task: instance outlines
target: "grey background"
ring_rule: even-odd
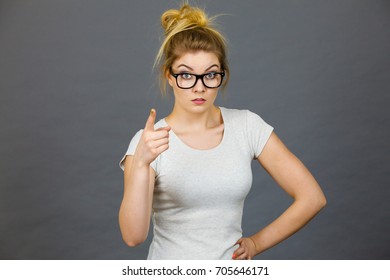
[[[117,218],[123,187],[123,175],[118,163],[135,132],[144,126],[150,108],[157,108],[158,119],[167,115],[172,107],[173,98],[163,99],[159,95],[156,73],[152,71],[154,57],[159,47],[161,34],[158,18],[165,9],[178,7],[177,1],[104,1],[0,0],[0,259],[145,259],[150,240],[136,248],[128,248],[121,240]],[[389,259],[389,176],[390,1],[355,0],[337,1],[199,1],[210,15],[225,13],[218,21],[229,42],[229,54],[232,77],[224,98],[218,96],[217,105],[231,108],[250,109],[263,117],[287,145],[310,169],[322,187],[328,199],[328,205],[312,222],[292,237],[261,255],[257,259]],[[281,214],[292,201],[258,164],[253,162],[254,182],[244,210],[243,227],[245,235],[252,234]]]

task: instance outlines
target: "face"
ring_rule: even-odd
[[[178,106],[187,111],[194,112],[202,112],[206,111],[214,106],[214,102],[217,96],[218,88],[208,88],[203,84],[202,79],[198,79],[195,85],[191,88],[187,89],[183,89],[177,86],[176,78],[170,74],[167,75],[168,81],[173,90],[175,97],[175,106]],[[181,77],[187,78],[194,74],[198,75],[207,74],[210,74],[205,77],[206,83],[212,83],[213,72],[222,72],[218,58],[214,53],[202,51],[197,51],[195,52],[188,52],[175,60],[172,66],[172,72],[175,74],[182,74]]]

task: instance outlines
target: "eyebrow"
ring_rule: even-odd
[[[184,64],[181,64],[177,66],[177,68],[181,67],[185,67],[192,71],[195,70],[189,66]],[[216,64],[214,64],[210,66],[205,70],[205,72],[211,69],[211,68],[217,66],[215,67],[220,67]]]

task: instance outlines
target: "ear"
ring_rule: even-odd
[[[169,71],[166,71],[165,74],[165,76],[170,86],[173,87],[175,80],[174,82],[175,78],[171,75],[170,75]]]

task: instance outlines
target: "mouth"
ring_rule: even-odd
[[[197,105],[203,105],[201,104],[205,103],[206,100],[202,98],[198,98],[194,99],[191,101]]]

